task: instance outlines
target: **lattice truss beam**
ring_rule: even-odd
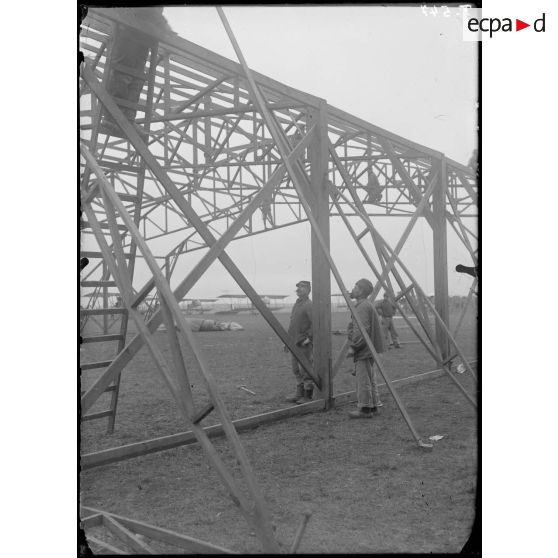
[[[138,123],[148,129],[150,151],[194,210],[216,235],[221,235],[241,213],[253,197],[281,167],[280,154],[249,94],[244,75],[238,65],[183,40],[160,41],[140,97]],[[411,216],[427,188],[433,165],[443,155],[408,141],[328,106],[328,136],[334,148],[328,163],[330,182],[342,191],[347,188],[338,166],[344,166],[361,200],[367,202],[368,215]],[[163,237],[176,243],[172,250],[161,253],[154,242],[155,251],[161,258],[208,247],[149,170],[142,174],[140,158],[125,139],[93,133],[100,106],[84,83],[81,98],[82,139],[95,145],[97,159],[123,201],[130,209],[138,204],[140,229],[147,242]],[[309,128],[309,113],[323,101],[266,79],[260,86],[267,105],[292,147],[303,145]],[[285,173],[254,214],[247,219],[236,239],[305,221],[305,215],[289,175]],[[476,181],[471,169],[448,160],[447,216],[452,227],[475,258],[476,233],[464,223],[464,217],[476,217]],[[99,13],[116,17],[110,10],[100,10],[90,15],[82,33],[82,49],[100,81],[104,80],[113,22]],[[308,150],[303,148],[299,163],[305,170],[309,169]],[[332,202],[331,216],[339,215]],[[100,223],[107,226],[101,214]]]
[[[419,217],[424,216],[436,232],[444,230],[448,221],[476,263],[476,236],[464,219],[476,216],[477,190],[474,172],[436,152],[357,119],[317,99],[248,70],[222,11],[218,9],[242,64],[235,63],[181,39],[162,37],[155,30],[144,88],[135,107],[145,115],[132,125],[121,110],[128,102],[107,94],[111,41],[115,25],[127,22],[113,10],[94,10],[84,25],[82,48],[87,56],[81,72],[82,164],[81,201],[85,215],[84,232],[90,231],[101,258],[84,279],[93,290],[85,316],[95,315],[94,296],[116,285],[123,315],[117,355],[82,396],[82,413],[86,413],[107,389],[117,395],[120,373],[145,344],[187,423],[267,551],[278,550],[267,511],[240,442],[177,302],[181,300],[215,261],[219,260],[279,337],[314,380],[327,407],[332,396],[332,381],[344,358],[347,345],[327,368],[327,339],[329,335],[329,273],[330,269],[376,361],[380,372],[417,444],[426,448],[360,320],[329,250],[329,216],[341,218],[377,280],[372,299],[383,289],[398,294],[399,311],[421,343],[474,407],[477,403],[451,371],[451,361],[459,356],[470,375],[475,375],[454,338],[459,328],[450,333],[443,310],[434,306],[398,255]],[[301,354],[279,322],[228,255],[225,248],[234,239],[306,221],[312,226],[313,277],[323,283],[315,290],[315,301],[322,296],[321,335],[316,337],[314,366]],[[243,489],[224,466],[200,423],[212,410],[218,414],[234,454],[241,467]],[[193,398],[179,339],[196,360],[209,396],[209,406],[201,407]],[[407,216],[409,224],[393,250],[376,229],[372,216]],[[171,292],[170,278],[179,255],[206,247],[204,255]],[[140,289],[133,287],[135,255],[143,257],[153,276]],[[161,323],[165,324],[173,362],[167,363],[152,335]],[[100,114],[109,114],[120,130],[121,137],[102,133]],[[151,293],[160,303],[151,313],[141,314],[138,309]],[[164,253],[161,266],[154,255],[163,240],[173,239],[174,247]],[[138,334],[125,345],[127,319],[134,321]],[[402,303],[418,318],[418,326],[410,322]]]

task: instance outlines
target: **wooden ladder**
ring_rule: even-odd
[[[106,301],[107,288],[117,285],[110,277],[107,267],[102,261],[101,251],[82,251],[81,256],[91,260],[98,259],[97,265],[103,265],[102,279],[97,281],[82,280],[82,287],[92,287],[103,291],[103,308],[81,308],[81,324],[82,330],[90,317],[97,323],[94,317],[102,317],[102,335],[94,335],[82,338],[82,343],[117,342],[114,358],[124,349],[129,319],[127,309],[120,307],[108,308]],[[109,41],[105,61],[105,71],[103,77],[103,84],[106,88],[113,69],[145,79],[147,87],[147,101],[145,105],[130,102],[124,99],[114,99],[117,105],[131,107],[145,114],[144,128],[149,131],[151,114],[153,106],[153,91],[157,61],[158,42],[153,42],[150,47],[149,70],[145,73],[113,63],[111,59],[112,41]],[[120,384],[120,375],[104,390],[111,393],[110,403],[108,409],[82,416],[83,422],[108,417],[107,433],[111,434],[114,430]],[[139,225],[143,185],[145,178],[145,165],[141,164],[137,167],[129,167],[137,173],[137,192],[133,194],[118,192],[120,200],[134,203],[133,213],[135,223]],[[92,149],[95,153],[98,147],[97,136],[100,131],[100,121],[104,112],[99,105],[96,112],[96,121],[93,126],[91,142]],[[104,360],[96,362],[86,362],[80,365],[82,372],[108,367],[114,360]],[[129,253],[125,254],[133,277],[137,247],[132,241],[129,247]],[[119,334],[108,333],[117,320],[120,320]],[[99,159],[101,164],[109,165],[103,158],[104,150],[101,149]],[[112,24],[112,35],[118,34],[118,24]],[[84,220],[82,228],[88,229],[90,225]],[[116,320],[109,324],[110,316],[117,316]],[[102,228],[108,228],[107,223],[101,223]],[[126,227],[119,224],[118,227],[125,231]],[[92,192],[92,196],[96,197],[99,193]]]
[[[81,323],[80,333],[82,333],[90,318],[97,316],[102,318],[102,325],[95,320],[94,323],[102,329],[102,334],[96,335],[81,336],[81,343],[117,342],[114,358],[120,353],[125,345],[128,322],[128,313],[126,309],[121,307],[108,307],[107,289],[116,285],[114,281],[110,279],[105,265],[103,264],[102,280],[90,280],[86,279],[80,282],[82,287],[94,287],[104,292],[93,291],[99,296],[90,298],[91,307],[80,309]],[[108,417],[107,433],[112,434],[114,430],[120,384],[120,375],[104,390],[111,393],[108,409],[81,416],[83,421],[89,421]],[[107,367],[112,363],[112,359],[96,361],[80,362],[80,373]],[[80,256],[86,257],[90,260],[98,259],[102,264],[102,257],[101,252],[83,251]],[[118,334],[110,333],[113,325],[120,320],[120,324]],[[95,307],[95,302],[100,298],[103,302],[103,307]],[[109,318],[117,316],[109,325]]]

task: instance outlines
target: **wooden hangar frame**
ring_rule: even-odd
[[[476,375],[454,339],[469,305],[465,305],[454,333],[449,328],[447,257],[447,229],[449,224],[477,266],[478,238],[468,219],[477,219],[478,191],[475,172],[435,151],[384,130],[329,105],[325,100],[307,94],[249,70],[222,9],[217,8],[240,64],[178,37],[166,35],[154,27],[137,21],[131,9],[91,9],[82,26],[80,47],[86,58],[81,67],[80,92],[82,234],[90,235],[97,248],[82,253],[93,261],[82,275],[82,295],[86,296],[81,325],[100,315],[103,334],[83,337],[83,342],[118,341],[113,360],[83,363],[80,370],[105,369],[81,397],[82,420],[109,419],[108,430],[114,429],[121,372],[145,344],[175,399],[189,432],[82,456],[83,469],[198,441],[267,552],[279,550],[268,512],[235,429],[178,304],[215,260],[219,260],[284,344],[311,375],[320,391],[317,401],[242,420],[245,427],[317,409],[326,409],[355,393],[334,397],[333,380],[345,357],[347,343],[338,355],[332,355],[330,271],[335,279],[355,320],[360,323],[329,249],[330,217],[341,218],[376,279],[372,301],[382,288],[397,295],[398,311],[443,373],[447,374],[472,405],[476,403],[451,370],[451,362],[458,356],[471,376]],[[285,330],[225,250],[232,240],[307,221],[311,227],[314,334],[314,364],[309,363],[289,338]],[[419,218],[424,217],[433,229],[435,295],[433,304],[398,255]],[[146,73],[116,65],[111,60],[112,38],[123,25],[142,32],[151,44]],[[138,103],[112,96],[106,91],[109,76],[116,68],[145,82]],[[195,405],[179,340],[195,358],[211,403],[203,407]],[[373,222],[383,216],[405,216],[409,221],[395,248],[390,247]],[[225,467],[209,438],[223,433],[241,467],[244,489]],[[414,426],[380,359],[377,366],[419,448],[429,449]],[[169,285],[180,256],[203,248],[205,254],[172,291]],[[173,360],[167,363],[152,335],[164,322]],[[141,256],[153,276],[140,289],[134,287],[135,263]],[[118,135],[104,133],[100,115],[109,114],[119,128]],[[108,410],[91,414],[91,406],[107,391],[111,399]],[[108,290],[117,286],[122,306],[108,308]],[[119,334],[109,334],[106,321],[109,315],[120,317]],[[206,428],[200,424],[211,411],[217,413],[222,424]],[[132,125],[120,108],[132,108],[143,115]],[[419,324],[413,324],[398,302],[404,298]],[[129,319],[139,332],[126,343]],[[137,309],[149,299],[151,310],[143,315]],[[162,240],[173,249],[157,256]],[[364,334],[370,350],[377,356],[369,336]]]

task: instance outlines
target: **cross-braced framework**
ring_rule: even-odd
[[[82,27],[81,48],[86,57],[81,72],[81,143],[83,234],[91,234],[98,248],[83,254],[94,260],[82,275],[82,324],[102,316],[103,335],[84,337],[85,342],[118,341],[114,360],[82,364],[82,370],[105,368],[81,399],[84,420],[109,417],[109,431],[114,429],[120,374],[145,344],[170,389],[193,437],[200,442],[228,489],[267,550],[278,550],[268,513],[235,430],[178,304],[215,260],[219,260],[281,340],[313,378],[321,395],[309,408],[328,408],[334,403],[333,382],[347,351],[347,343],[338,355],[332,355],[330,270],[357,324],[362,326],[329,250],[330,218],[341,219],[377,280],[372,301],[382,288],[395,294],[398,309],[417,338],[472,405],[477,403],[451,371],[451,362],[458,356],[471,376],[475,375],[455,339],[468,305],[464,307],[455,331],[449,331],[447,271],[447,230],[449,225],[469,252],[473,265],[477,265],[476,213],[478,204],[475,172],[447,158],[443,154],[407,140],[328,105],[326,101],[294,89],[249,70],[222,10],[217,9],[238,57],[240,65],[183,39],[166,35],[146,24],[141,29],[151,41],[146,73],[124,68],[111,61],[112,38],[124,27],[141,30],[128,10],[91,10]],[[303,222],[310,222],[314,311],[314,359],[313,366],[298,350],[274,315],[225,251],[230,241]],[[399,255],[419,217],[424,217],[434,232],[435,300],[428,298]],[[245,489],[234,479],[216,453],[201,422],[212,411],[218,412],[222,428],[240,465]],[[144,84],[137,104],[107,93],[107,83],[114,70],[133,73]],[[179,340],[183,341],[201,369],[210,404],[202,408],[194,401]],[[374,223],[383,216],[408,217],[408,224],[394,249],[385,241]],[[179,258],[199,249],[206,253],[172,291],[169,285]],[[376,358],[381,375],[419,447],[431,447],[420,438],[381,361]],[[173,359],[167,364],[152,335],[164,321]],[[153,277],[138,289],[133,282],[137,257],[143,257]],[[109,410],[86,414],[105,391],[112,392]],[[141,454],[141,450],[116,448],[112,461]],[[142,447],[144,453],[178,445],[168,440]],[[84,457],[89,467],[108,462],[101,452]],[[121,320],[119,334],[108,335],[108,317]],[[139,111],[140,117],[133,125],[121,111],[126,107]],[[126,344],[128,320],[133,320],[138,333]],[[109,134],[102,126],[107,114],[118,127]],[[116,286],[117,307],[109,307],[109,294]],[[403,298],[419,325],[412,323],[402,305]],[[363,335],[374,357],[378,355],[365,331]],[[142,305],[150,307],[147,313],[138,312]],[[160,248],[173,245],[161,255]]]

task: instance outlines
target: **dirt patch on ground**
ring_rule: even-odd
[[[381,415],[369,421],[350,421],[346,415],[350,406],[290,419],[244,432],[240,436],[272,514],[279,540],[287,546],[291,543],[305,510],[313,513],[299,551],[303,552],[458,552],[469,536],[474,517],[477,465],[476,412],[447,376],[398,387],[399,393],[420,436],[442,435],[431,453],[418,449],[394,402],[386,392]],[[241,552],[259,552],[261,547],[206,460],[199,446],[192,445],[90,470],[81,474],[82,504],[161,526]],[[276,337],[260,316],[246,314],[233,318],[247,328],[242,332],[195,333],[233,420],[288,406],[283,397],[295,387],[288,359]],[[84,424],[82,431],[83,453],[186,430],[172,400],[144,348],[124,372],[115,434],[106,436],[104,420]],[[404,349],[389,351],[383,358],[391,379],[402,378],[437,367],[399,320]],[[471,316],[463,324],[459,339],[466,354],[475,358],[476,321]],[[107,343],[84,346],[86,361],[109,357],[114,346]],[[349,360],[335,380],[335,393],[354,390],[354,378],[344,371],[351,367]],[[213,441],[230,468],[236,468],[224,439]],[[196,372],[190,375],[199,406],[205,401]],[[345,329],[348,314],[334,314],[333,329]],[[459,377],[470,393],[474,393],[474,381],[465,374]],[[334,355],[345,339],[341,336],[333,336]],[[99,372],[87,372],[84,380],[84,388]],[[163,334],[159,336],[162,350],[169,354]],[[215,424],[216,418],[211,414],[202,424]],[[255,396],[237,388],[244,384]],[[289,315],[277,315],[285,325]]]

